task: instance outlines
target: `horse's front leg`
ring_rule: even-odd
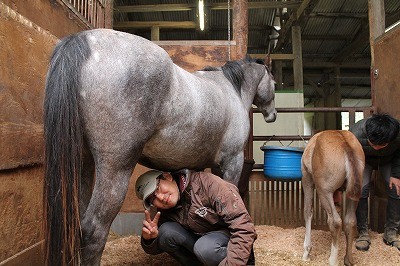
[[[234,185],[238,186],[244,162],[244,155],[243,153],[239,153],[238,155],[230,157],[231,158],[223,158],[223,159],[220,164],[220,168],[223,175],[223,179],[234,184]]]
[[[108,164],[96,168],[96,179],[90,202],[82,219],[81,224],[83,239],[81,257],[81,265],[100,265],[101,256],[104,249],[111,224],[121,207],[127,191],[130,178],[132,173],[132,169],[115,169]]]

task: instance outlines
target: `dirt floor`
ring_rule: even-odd
[[[254,245],[256,260],[256,265],[328,265],[328,260],[330,253],[330,248],[331,238],[329,232],[320,230],[312,230],[312,236],[313,248],[311,252],[311,260],[307,262],[302,261],[303,245],[305,228],[301,227],[294,229],[285,229],[274,226],[256,226],[258,237]],[[120,237],[114,234],[110,234],[109,240],[106,245],[101,262],[101,266],[116,265],[178,265],[168,254],[152,255],[147,254],[141,249],[139,236],[130,236]],[[353,252],[356,265],[389,266],[400,265],[400,253],[397,249],[385,245],[382,240],[382,235],[375,232],[371,232],[371,246],[369,252],[363,252],[356,250],[353,244]],[[343,261],[345,250],[345,238],[342,233],[339,257],[340,265],[343,265]]]

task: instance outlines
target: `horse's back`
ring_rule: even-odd
[[[358,177],[363,168],[364,155],[360,144],[354,135],[350,131],[340,130],[326,130],[316,134],[312,137],[305,150],[303,156],[303,166],[310,174],[311,172],[314,179],[323,179],[336,189],[340,188],[344,182],[345,179],[354,174]]]

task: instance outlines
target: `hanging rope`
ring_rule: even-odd
[[[228,0],[227,3],[227,8],[228,14],[227,12],[228,18],[228,61],[232,60],[231,59],[231,40],[230,33],[231,35],[230,30],[230,0]]]

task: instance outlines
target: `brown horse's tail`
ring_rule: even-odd
[[[51,59],[46,81],[44,109],[45,166],[44,191],[44,207],[45,259],[46,265],[78,265],[80,259],[79,252],[81,245],[81,239],[79,207],[79,199],[78,199],[82,160],[82,145],[83,141],[82,128],[79,115],[78,100],[79,75],[83,61],[88,57],[88,50],[84,40],[76,36],[71,36],[63,40],[56,46]]]
[[[350,198],[350,199],[358,201],[361,195],[362,183],[362,178],[360,178],[363,174],[364,165],[363,161],[358,158],[356,154],[353,150],[349,148],[346,153],[345,162],[346,160],[346,178],[347,182],[346,187],[346,197]]]

